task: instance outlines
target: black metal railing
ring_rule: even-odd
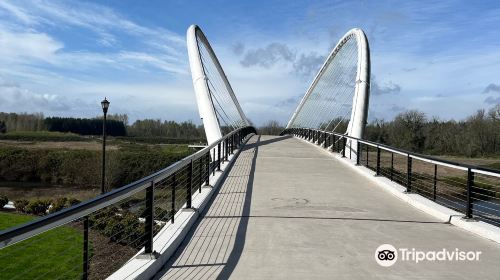
[[[221,169],[221,163],[228,160],[230,155],[256,131],[252,126],[235,130],[209,146],[147,177],[74,206],[21,225],[0,232],[0,274],[2,279],[104,279],[121,267],[133,256],[143,249],[145,254],[155,255],[154,236],[168,223],[173,223],[176,212],[183,208],[191,208],[194,194],[201,191],[201,187],[210,185],[210,175]]]
[[[361,165],[373,170],[376,176],[383,176],[405,187],[407,192],[416,193],[432,200],[439,204],[460,212],[468,219],[474,218],[500,227],[500,171],[495,169],[460,163],[420,154],[361,139],[338,133],[306,128],[291,128],[284,130],[281,134],[293,135],[309,141],[353,160],[357,165]]]

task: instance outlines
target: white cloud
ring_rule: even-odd
[[[0,7],[5,11],[0,11],[3,14],[7,16],[12,16],[16,18],[22,22],[26,24],[34,24],[37,20],[32,16],[24,9],[11,3],[7,1],[0,1]]]
[[[105,6],[83,2],[53,1],[0,1],[0,15],[6,14],[10,15],[0,20],[0,77],[3,82],[0,88],[1,103],[0,110],[9,111],[43,111],[48,114],[82,116],[90,117],[99,114],[99,102],[105,96],[112,98],[113,105],[112,112],[131,112],[131,119],[148,117],[183,120],[192,118],[197,115],[187,64],[184,37],[163,28],[142,26],[128,19]],[[102,46],[111,48],[105,51],[83,48],[73,42],[63,43],[62,38],[55,30],[62,32],[89,32],[95,34],[95,38],[87,37],[88,42],[97,42]]]
[[[235,24],[244,28],[232,33],[225,28],[220,40],[211,42],[245,112],[257,123],[274,118],[286,123],[296,105],[293,101],[303,94],[332,46],[346,30],[359,25],[367,31],[372,52],[372,73],[377,76],[378,88],[372,83],[371,110],[388,119],[401,108],[419,108],[429,113],[460,118],[486,105],[485,98],[481,93],[488,84],[500,84],[497,76],[500,57],[498,50],[485,44],[470,45],[480,41],[475,35],[465,32],[471,40],[449,43],[465,28],[453,24],[455,19],[432,18],[437,14],[452,8],[452,1],[444,1],[430,8],[414,3],[401,4],[396,9],[386,4],[354,3],[344,2],[336,4],[327,1],[308,5],[310,9],[295,10],[298,6],[288,5],[280,12],[289,13],[276,25],[253,30],[258,24],[244,20]],[[0,75],[18,84],[20,95],[48,111],[60,108],[59,114],[92,115],[99,113],[98,103],[104,95],[110,96],[114,112],[130,112],[132,118],[158,117],[168,119],[197,118],[196,105],[188,68],[184,34],[178,34],[164,27],[141,24],[104,5],[81,1],[41,0],[1,0],[0,5]],[[498,11],[493,9],[477,20],[487,22],[490,27],[498,22]],[[239,63],[249,50],[258,53],[247,63],[266,66],[244,67]],[[74,38],[68,39],[64,35],[82,32],[83,42],[75,42]],[[0,96],[15,96],[11,89],[1,87]],[[453,106],[453,112],[441,112],[445,103]],[[32,110],[26,103],[16,104],[20,110]],[[262,60],[260,50],[268,50],[267,60]],[[217,26],[206,32],[210,39]],[[377,90],[397,93],[377,95]],[[280,41],[281,47],[266,47]],[[481,36],[489,32],[495,35],[494,31],[483,30]],[[361,19],[357,16],[360,12],[367,14]],[[334,11],[339,16],[329,17]],[[493,97],[486,102],[497,102]],[[444,97],[436,98],[439,93]]]
[[[0,49],[0,60],[13,60],[18,61],[21,59],[25,59],[29,61],[36,60],[36,61],[51,62],[55,57],[57,52],[64,47],[63,43],[56,40],[44,33],[28,32],[23,33],[17,32],[11,32],[8,30],[2,29],[0,25],[0,45],[2,46]]]

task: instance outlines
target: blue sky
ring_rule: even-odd
[[[184,33],[191,23],[200,25],[212,44],[247,116],[258,125],[272,118],[286,123],[328,53],[344,33],[354,27],[362,28],[368,36],[372,60],[372,89],[369,118],[390,119],[400,112],[409,109],[418,109],[443,119],[461,119],[480,109],[488,109],[500,102],[500,4],[496,1],[239,1],[46,1],[0,0],[0,111],[17,112],[42,112],[46,115],[93,117],[100,114],[99,102],[106,95],[111,101],[110,113],[127,113],[131,120],[149,118],[199,121],[188,64]]]

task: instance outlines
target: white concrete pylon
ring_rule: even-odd
[[[363,138],[363,136],[367,121],[370,87],[370,59],[368,42],[365,34],[361,29],[355,28],[347,32],[333,49],[322,66],[287,124],[287,128],[299,127],[326,130],[333,130],[332,125],[334,119],[337,123],[334,127],[349,119],[346,131],[336,131],[358,138]],[[357,155],[356,149],[357,145],[356,141],[348,141],[347,147]],[[346,102],[350,102],[350,111],[345,112]]]
[[[203,123],[207,139],[209,145],[215,142],[223,136],[223,132],[221,128],[221,112],[216,111],[215,102],[219,103],[211,89],[211,83],[209,74],[218,76],[213,78],[218,82],[222,81],[218,86],[222,88],[224,96],[218,96],[226,102],[233,103],[230,105],[235,113],[231,116],[239,118],[238,120],[232,119],[229,120],[231,124],[237,127],[248,126],[249,122],[243,112],[228,80],[214,52],[202,30],[197,25],[191,25],[187,31],[187,46],[191,72],[199,113]],[[215,68],[216,73],[208,73],[207,69],[208,65],[204,65],[202,50],[203,49],[209,57],[204,58],[209,59]]]
[[[331,52],[317,74],[292,116],[286,128],[294,127],[294,123],[301,112],[301,111],[315,89],[319,82],[328,77],[324,77],[325,72],[341,49],[345,45],[348,40],[356,39],[357,47],[357,65],[355,81],[355,85],[352,89],[354,93],[349,125],[347,131],[348,135],[360,138],[362,137],[366,123],[369,102],[370,64],[370,59],[368,43],[366,36],[361,29],[355,28],[346,33]],[[320,128],[318,127],[307,127],[310,128]]]

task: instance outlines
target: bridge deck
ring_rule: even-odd
[[[344,165],[339,160],[300,140],[286,137],[254,136],[240,155],[225,181],[199,220],[176,253],[157,276],[156,279],[279,279],[442,279],[498,279],[500,256],[500,246],[448,224],[443,223],[394,197]],[[420,250],[434,250],[451,249],[482,251],[479,262],[422,262],[418,264],[400,261],[390,268],[380,267],[374,260],[375,248],[384,243],[392,244],[397,248],[416,248]]]

